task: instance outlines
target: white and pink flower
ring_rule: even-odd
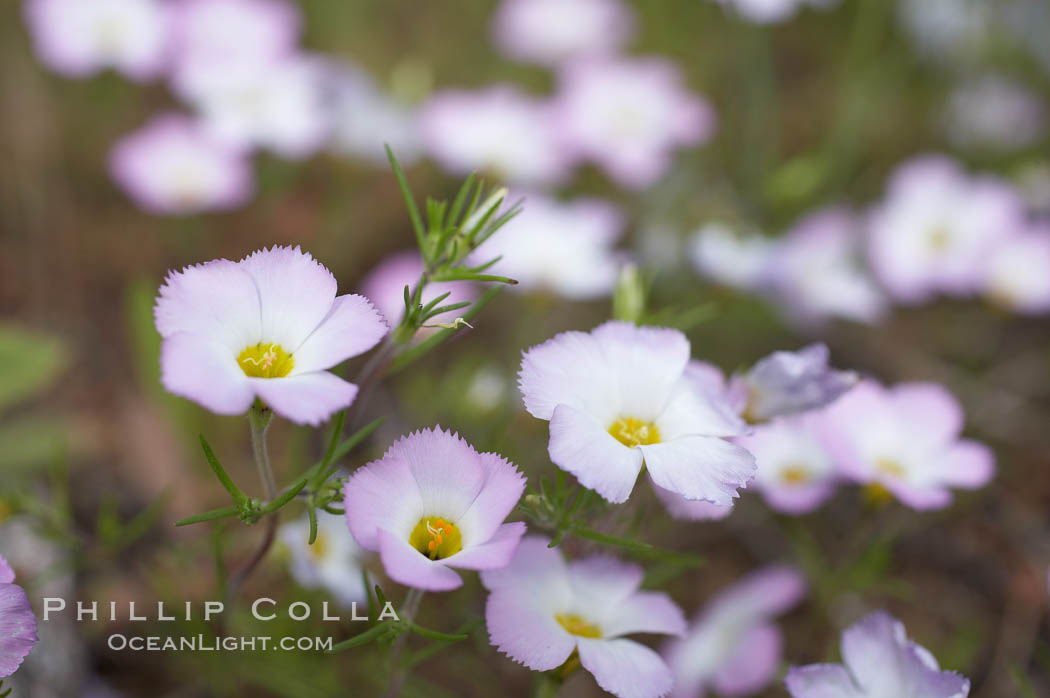
[[[674,675],[673,698],[699,698],[712,688],[722,696],[744,696],[760,691],[772,681],[781,658],[783,640],[779,628],[772,622],[775,616],[785,613],[798,604],[806,594],[806,580],[798,570],[783,566],[771,566],[752,573],[717,595],[691,624],[682,639],[670,641],[663,653]]]
[[[209,211],[224,211],[238,207],[250,199],[254,186],[251,166],[244,154],[216,139],[191,118],[175,114],[164,114],[154,118],[140,129],[124,137],[114,145],[110,153],[109,167],[112,176],[125,192],[143,209],[158,215],[185,215]]]
[[[689,499],[728,506],[755,473],[753,456],[725,439],[747,433],[747,426],[720,397],[709,394],[703,384],[686,371],[690,352],[689,342],[681,332],[669,328],[639,327],[620,322],[607,322],[589,333],[565,332],[524,352],[518,380],[526,408],[534,417],[550,421],[550,460],[612,503],[626,501],[644,464],[655,484]]]
[[[501,569],[482,573],[482,581],[491,593],[486,604],[486,621],[491,643],[510,658],[537,672],[557,669],[576,655],[583,668],[592,674],[600,687],[620,698],[658,698],[667,694],[672,687],[672,674],[659,654],[626,636],[636,634],[682,635],[686,625],[681,609],[664,593],[640,590],[644,570],[601,555],[566,563],[560,551],[549,547],[546,538],[531,535],[522,541],[509,565]]]
[[[432,591],[446,591],[462,586],[462,579],[455,569],[492,570],[508,565],[526,528],[523,522],[504,523],[524,491],[525,479],[514,465],[496,453],[478,453],[464,439],[439,427],[411,433],[393,444],[382,458],[356,470],[345,485],[344,498],[347,522],[355,540],[365,549],[378,552],[388,576],[404,585]]]
[[[955,672],[941,670],[937,661],[929,651],[909,638],[903,625],[885,612],[876,612],[864,618],[842,633],[841,652],[844,664],[816,664],[791,668],[784,682],[792,698],[878,698],[912,696],[924,698],[965,698],[969,695],[970,681]]]
[[[278,414],[294,422],[317,425],[338,410],[351,405],[359,388],[329,372],[330,368],[373,347],[388,331],[385,323],[366,297],[350,294],[338,296],[336,280],[325,267],[297,247],[275,247],[256,252],[237,262],[220,259],[170,272],[159,292],[154,309],[156,327],[163,339],[161,349],[161,381],[170,392],[189,399],[220,415],[244,414],[257,398]]]
[[[505,54],[517,60],[551,66],[557,66],[569,60],[589,56],[613,54],[632,38],[635,28],[635,19],[632,10],[619,0],[503,0],[493,20],[492,31],[495,42]]]
[[[155,77],[168,65],[170,58],[172,22],[168,4],[159,0],[28,0],[24,6],[26,19],[37,54],[46,65],[57,72],[70,77],[86,77],[110,67],[137,81],[144,81]]]
[[[653,184],[670,169],[675,150],[697,145],[707,140],[714,131],[716,118],[713,110],[706,101],[688,91],[683,78],[675,65],[661,58],[602,58],[582,60],[568,64],[561,72],[557,100],[560,127],[566,148],[583,158],[594,161],[615,181],[628,188],[641,189]]]
[[[988,483],[995,472],[995,456],[983,443],[959,437],[963,429],[964,415],[958,400],[942,386],[932,383],[904,383],[888,388],[869,380],[864,380],[828,408],[822,418],[823,440],[844,476],[856,482],[887,491],[910,507],[921,510],[943,508],[952,501],[952,488],[977,489]]]

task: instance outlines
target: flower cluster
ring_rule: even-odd
[[[180,215],[235,208],[247,202],[254,190],[250,156],[261,149],[284,159],[300,160],[328,146],[343,154],[373,160],[383,156],[382,142],[391,142],[409,160],[418,149],[414,112],[378,89],[366,75],[352,65],[302,50],[298,45],[301,26],[299,7],[285,0],[26,0],[25,17],[37,54],[49,68],[71,78],[85,78],[105,69],[114,69],[136,82],[165,79],[172,93],[192,110],[193,116],[163,112],[113,146],[109,170],[120,187],[142,208],[157,215]]]
[[[891,177],[884,199],[863,216],[838,208],[807,215],[781,238],[737,237],[726,225],[708,224],[693,237],[692,260],[699,273],[720,283],[767,295],[783,306],[790,317],[806,323],[834,316],[872,324],[884,318],[889,302],[910,305],[928,301],[938,295],[965,297],[982,295],[1003,308],[1028,315],[1050,313],[1050,277],[1043,272],[1050,262],[1050,223],[1027,214],[1022,198],[1013,186],[993,177],[967,175],[954,161],[942,156],[922,156],[903,164]]]

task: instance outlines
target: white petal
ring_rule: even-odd
[[[656,421],[662,439],[669,441],[688,435],[715,436],[724,437],[745,435],[749,430],[748,425],[735,414],[729,403],[713,395],[705,395],[696,381],[690,378],[682,377],[674,388],[669,401]]]
[[[336,298],[329,313],[294,352],[294,374],[328,369],[351,357],[364,353],[377,344],[388,331],[387,325],[378,312],[367,299],[360,295],[348,294]]]
[[[223,343],[236,355],[247,346],[257,343],[260,339],[260,314],[259,297],[252,277],[236,263],[225,260],[215,260],[207,263],[171,272],[160,289],[154,309],[156,328],[163,338],[178,332],[191,332]]]
[[[638,447],[643,452],[646,466],[654,482],[659,486],[682,495],[688,499],[705,500],[721,506],[731,505],[737,489],[744,487],[754,476],[756,469],[754,458],[748,451],[725,440],[713,437],[689,436],[672,441]]]
[[[276,247],[260,250],[237,263],[252,276],[257,287],[261,312],[261,340],[279,344],[288,351],[298,347],[331,311],[336,295],[336,280],[326,268],[298,247]]]
[[[275,413],[298,424],[307,424],[315,426],[328,419],[333,413],[351,405],[358,391],[358,387],[328,372],[321,371],[278,378],[249,378],[253,390]]]
[[[633,417],[647,421],[656,419],[663,411],[688,362],[690,349],[688,341],[680,331],[665,328],[641,327],[619,322],[608,322],[595,329],[591,334],[598,342],[619,384],[621,412],[618,416]]]
[[[161,381],[169,392],[191,400],[218,414],[229,415],[244,414],[249,408],[255,396],[249,381],[227,346],[206,336],[184,332],[178,332],[165,338],[161,346]]]
[[[599,417],[600,421],[612,421],[619,413],[617,379],[609,368],[599,343],[591,335],[581,332],[564,332],[537,346],[531,348],[524,353],[519,376],[519,384],[526,408],[535,418],[550,420],[557,405],[567,405],[586,410]]]
[[[642,453],[638,449],[630,448],[619,442],[591,415],[581,410],[560,404],[554,411],[550,424],[549,453],[552,461],[561,468],[575,475],[582,485],[595,491],[610,502],[617,503],[627,501],[642,466]]]
[[[593,675],[601,688],[621,698],[658,698],[667,694],[672,689],[672,677],[668,667],[656,652],[636,642],[625,639],[614,639],[610,640],[582,638],[577,642],[581,664]]]

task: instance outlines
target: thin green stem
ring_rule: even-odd
[[[251,430],[251,439],[254,457],[263,485],[268,503],[274,501],[277,496],[277,489],[269,457],[266,436],[269,425],[272,419],[272,411],[257,402],[249,411],[249,422]],[[276,511],[265,516],[265,531],[263,540],[250,560],[230,578],[227,588],[227,601],[232,600],[241,585],[254,571],[269,552],[276,537],[279,512]]]
[[[400,694],[406,677],[404,670],[400,665],[400,660],[410,633],[405,632],[396,639],[392,648],[390,658],[391,674],[385,698],[397,698]],[[407,595],[400,614],[401,620],[409,622],[413,621],[418,611],[424,592],[420,589],[412,588]]]
[[[250,410],[248,415],[251,433],[251,441],[254,458],[264,489],[266,501],[273,501],[277,496],[277,488],[270,461],[266,437],[269,425],[272,419],[272,411],[256,402]]]

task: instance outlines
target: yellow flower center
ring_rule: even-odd
[[[573,635],[589,638],[599,638],[603,636],[601,630],[597,625],[590,623],[578,615],[569,613],[556,614],[555,618],[560,625],[568,632]]]
[[[308,547],[308,551],[311,557],[317,561],[323,560],[326,556],[329,550],[329,543],[327,538],[328,537],[320,533],[318,533],[313,544]]]
[[[660,432],[655,424],[632,417],[620,417],[608,429],[609,434],[627,447],[660,443]]]
[[[447,558],[462,550],[462,535],[457,526],[439,517],[424,517],[417,524],[410,535],[409,542],[416,550],[434,560]]]
[[[884,458],[880,458],[876,460],[876,466],[879,471],[887,475],[898,478],[904,476],[906,472],[905,468],[898,462],[892,459]]]
[[[952,240],[951,232],[945,226],[939,226],[930,230],[928,234],[928,243],[931,250],[938,253],[946,251],[949,247]]]
[[[247,376],[261,378],[278,378],[287,376],[294,367],[294,358],[279,345],[274,343],[261,343],[246,347],[237,358],[238,363]]]
[[[810,476],[808,471],[803,465],[789,465],[782,470],[781,475],[781,480],[787,484],[800,484],[810,481]]]

